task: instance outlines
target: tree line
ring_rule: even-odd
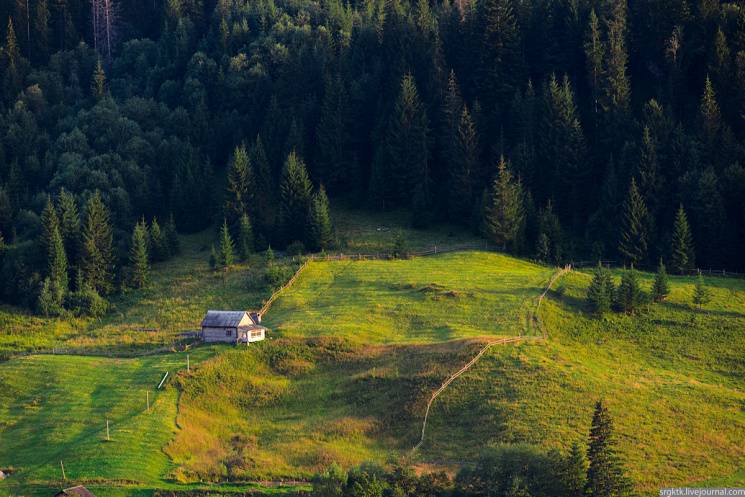
[[[625,472],[622,461],[618,453],[612,420],[605,404],[600,400],[595,407],[586,449],[575,443],[566,454],[553,449],[547,452],[528,445],[514,445],[486,451],[473,465],[464,466],[453,479],[443,472],[418,475],[405,467],[397,467],[387,471],[373,465],[365,465],[344,472],[336,463],[314,478],[311,496],[316,497],[401,497],[405,496],[446,497],[576,497],[582,495],[590,497],[621,497],[634,495],[633,487]]]
[[[615,0],[480,0],[312,2],[192,0],[147,1],[21,0],[1,4],[0,187],[0,231],[4,241],[3,272],[38,296],[44,283],[41,215],[49,195],[57,197],[63,188],[82,206],[98,192],[110,213],[116,259],[128,260],[133,226],[140,220],[173,217],[178,231],[197,231],[226,222],[234,243],[240,245],[241,216],[247,215],[255,250],[301,243],[304,250],[318,250],[333,244],[333,231],[322,217],[329,200],[362,208],[406,210],[417,228],[445,221],[469,228],[511,251],[555,263],[574,258],[618,259],[637,266],[654,264],[662,257],[672,271],[705,266],[741,270],[745,267],[745,174],[743,148],[745,97],[745,10],[738,2],[659,0],[629,3]],[[234,170],[236,147],[244,151],[250,175]],[[22,300],[13,283],[2,291],[5,300]],[[31,243],[35,251],[13,249]]]

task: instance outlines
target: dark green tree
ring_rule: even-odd
[[[623,497],[631,494],[631,486],[625,474],[620,460],[617,454],[616,444],[611,417],[607,409],[602,401],[598,401],[596,404],[589,436],[588,453],[589,464],[585,492],[588,497]]]
[[[587,302],[592,311],[598,315],[601,316],[610,311],[613,300],[614,290],[610,271],[604,267],[599,263],[593,274],[593,277],[587,292]]]
[[[96,191],[86,204],[85,212],[86,220],[83,229],[83,248],[82,267],[85,280],[92,288],[102,295],[108,295],[113,289],[113,230],[111,225],[109,211],[103,201],[100,191]]]
[[[291,152],[286,161],[280,186],[280,204],[279,215],[282,237],[285,243],[289,243],[293,241],[303,241],[306,237],[306,227],[312,200],[312,186],[304,163],[295,152]]]
[[[249,214],[253,223],[254,227],[259,234],[266,238],[269,230],[275,224],[276,208],[275,194],[276,190],[269,161],[265,151],[261,137],[257,135],[255,142],[251,150],[249,159],[255,176],[255,189],[257,193],[254,197],[249,209]]]
[[[154,262],[158,262],[167,260],[170,254],[169,251],[168,241],[158,222],[157,218],[153,218],[149,230],[149,244],[151,257]]]
[[[623,206],[622,230],[619,245],[619,251],[624,258],[626,260],[632,264],[637,264],[644,261],[647,256],[648,246],[649,230],[648,211],[646,205],[636,185],[636,181],[632,178],[627,198]]]
[[[149,279],[149,272],[150,270],[148,252],[148,230],[144,219],[135,224],[131,239],[129,255],[130,271],[130,285],[134,288],[142,288],[146,286]]]
[[[681,203],[675,217],[671,242],[670,257],[671,265],[674,271],[680,274],[695,267],[695,255],[692,235],[685,210]]]
[[[248,215],[244,213],[241,217],[239,223],[237,246],[238,255],[241,261],[246,261],[254,249],[254,239],[252,226]]]
[[[319,154],[318,161],[320,178],[328,185],[331,192],[340,192],[354,181],[350,148],[350,130],[349,99],[342,77],[338,74],[326,78],[324,96],[317,130],[318,148]]]
[[[329,209],[329,203],[324,186],[321,185],[318,192],[314,195],[311,206],[309,224],[309,235],[307,241],[308,248],[314,251],[329,249],[333,242],[333,231]]]
[[[626,47],[627,25],[627,0],[614,0],[610,4],[610,10],[607,21],[607,58],[605,66],[605,81],[604,90],[606,110],[613,114],[622,115],[627,113],[630,107],[631,89],[628,73],[628,52]]]
[[[709,290],[706,286],[704,279],[700,271],[699,270],[696,280],[692,302],[701,310],[704,305],[711,301],[711,294]]]
[[[580,447],[577,443],[573,443],[569,453],[564,459],[560,475],[562,483],[568,497],[578,497],[583,495],[587,482],[587,461],[585,455]]]
[[[618,288],[616,291],[616,304],[620,310],[628,314],[632,314],[636,312],[639,307],[643,302],[644,298],[640,285],[637,271],[632,266],[631,269],[624,271]]]
[[[448,189],[448,204],[450,219],[456,222],[467,222],[473,209],[474,201],[473,189],[474,175],[479,166],[479,148],[476,128],[467,106],[463,106],[455,138],[455,148],[449,161],[450,165],[450,181]]]
[[[245,146],[241,145],[235,149],[231,162],[228,177],[228,190],[225,208],[225,215],[229,225],[236,226],[243,214],[247,213],[251,200],[253,188],[253,177],[248,155]]]
[[[73,194],[61,188],[57,202],[57,206],[59,213],[60,229],[64,242],[66,251],[71,268],[78,265],[81,254],[81,222],[76,200]]]
[[[606,57],[606,48],[602,37],[602,33],[599,20],[593,8],[589,17],[589,23],[584,46],[588,81],[591,93],[592,105],[593,113],[597,116],[600,111],[600,101],[603,87],[604,65],[604,61]]]
[[[99,100],[103,98],[107,95],[107,83],[106,74],[103,67],[101,60],[99,59],[97,63],[96,68],[93,75],[91,86],[94,97]]]
[[[666,299],[670,291],[668,278],[665,266],[661,258],[660,259],[652,290],[652,297],[654,302],[660,302]]]
[[[390,176],[390,184],[387,190],[393,203],[400,205],[412,205],[412,193],[418,185],[422,190],[425,203],[429,204],[430,199],[429,170],[429,149],[428,144],[429,123],[425,108],[420,99],[413,75],[409,73],[403,77],[400,88],[400,92],[395,104],[386,139],[388,164],[387,169]]]
[[[487,0],[482,4],[483,14],[483,39],[481,49],[481,65],[480,90],[484,100],[485,109],[489,112],[498,111],[499,107],[508,103],[515,93],[525,82],[525,66],[522,55],[520,30],[513,0]]]
[[[525,214],[522,187],[519,181],[512,176],[507,163],[503,156],[498,164],[497,173],[491,187],[484,216],[486,231],[490,239],[504,250],[508,244],[514,241],[524,220]]]
[[[219,242],[216,264],[217,267],[226,271],[231,266],[234,264],[234,243],[228,227],[227,220],[225,220],[220,231]]]

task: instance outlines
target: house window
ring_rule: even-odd
[[[226,336],[230,337],[231,335],[232,337],[232,330],[228,329],[227,331],[226,329]]]
[[[260,337],[262,336],[262,332],[260,331],[252,331],[251,333],[251,337],[254,338]]]

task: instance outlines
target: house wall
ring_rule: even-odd
[[[209,327],[202,327],[202,334],[204,342],[226,342],[235,343],[237,339],[237,328]],[[230,332],[230,336],[226,335],[229,330]]]

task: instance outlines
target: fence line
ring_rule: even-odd
[[[720,277],[745,278],[745,273],[736,272],[723,269],[704,269],[698,268],[696,269],[688,269],[680,273],[671,273],[675,275],[690,276],[696,276],[700,273],[704,275]],[[609,268],[627,268],[628,266],[617,261],[611,260],[601,260],[599,261],[586,261],[572,262],[571,265],[577,268],[588,268],[595,267],[599,264]],[[645,271],[654,272],[657,268],[656,266],[642,265],[636,265],[635,268]]]

